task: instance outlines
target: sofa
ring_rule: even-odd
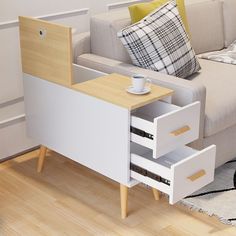
[[[216,162],[216,167],[236,157],[236,66],[203,59],[199,59],[201,67],[200,72],[194,74],[188,80],[137,67],[132,65],[130,57],[117,37],[117,32],[121,29],[130,24],[130,18],[128,9],[124,8],[119,10],[114,10],[91,17],[90,24],[90,32],[75,35],[73,40],[74,52],[74,62],[78,64],[108,73],[119,73],[130,76],[135,73],[145,74],[152,79],[153,83],[173,89],[175,92],[173,96],[173,103],[180,106],[186,105],[195,101],[201,101],[201,110],[199,139],[189,145],[197,149],[201,149],[215,143],[217,147]],[[191,44],[197,54],[218,50],[228,47],[236,38],[236,0],[201,0],[203,1],[191,2],[186,1],[186,7],[187,15],[190,31]]]

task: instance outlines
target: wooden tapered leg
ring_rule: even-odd
[[[39,174],[42,170],[46,154],[47,151],[47,147],[46,147],[42,145],[41,145],[40,149],[38,162],[37,167],[37,171]]]
[[[159,200],[160,198],[160,193],[157,189],[153,188],[152,189],[155,200]]]
[[[124,219],[127,217],[127,213],[128,201],[128,187],[124,185],[120,184],[120,192],[121,208],[121,218]]]

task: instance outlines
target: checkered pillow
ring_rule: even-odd
[[[134,65],[148,69],[172,75],[183,78],[185,78],[201,69],[190,43],[189,39],[186,33],[177,8],[175,1],[170,1],[138,22],[121,30],[118,34],[118,36],[126,49],[127,49]]]

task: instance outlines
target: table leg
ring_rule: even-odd
[[[38,162],[37,165],[37,171],[39,174],[42,170],[46,154],[47,150],[47,147],[46,147],[42,145],[41,145],[40,149]]]
[[[124,219],[127,217],[127,213],[128,199],[128,187],[124,185],[120,184],[120,192],[121,208],[121,218]]]
[[[153,188],[152,189],[155,200],[159,200],[160,198],[160,193],[157,189]]]

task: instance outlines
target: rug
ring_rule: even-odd
[[[206,213],[211,216],[215,216],[222,222],[226,224],[236,225],[236,159],[228,162],[216,169],[214,182],[213,182],[196,192],[182,200],[180,203],[188,207],[193,210],[195,210]]]

